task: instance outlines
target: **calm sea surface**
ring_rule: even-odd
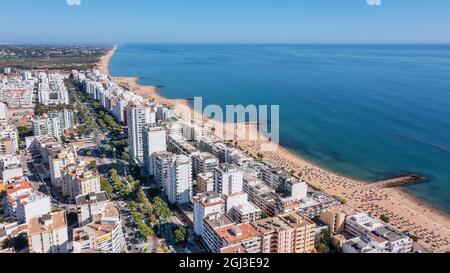
[[[280,105],[281,127],[281,144],[314,162],[351,177],[375,181],[397,175],[416,172],[427,177],[427,183],[406,187],[412,194],[450,213],[450,45],[121,45],[110,63],[111,73],[116,76],[141,76],[143,84],[165,85],[159,92],[168,98],[189,98],[202,95],[205,104],[255,104]]]

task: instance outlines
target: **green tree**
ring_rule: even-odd
[[[31,128],[24,126],[20,126],[16,128],[20,139],[23,140],[27,137],[33,136],[33,132]]]
[[[16,252],[20,251],[28,247],[28,238],[26,234],[22,233],[17,236],[13,238],[8,238],[4,240],[2,244],[2,248],[14,248]]]
[[[113,188],[112,186],[109,182],[105,177],[101,176],[100,179],[101,186],[101,190],[107,192],[108,196],[111,196],[113,192]]]
[[[159,216],[165,220],[167,220],[171,215],[172,214],[166,202],[159,197],[155,197],[153,200],[154,207],[156,212]]]
[[[93,160],[89,163],[89,166],[92,170],[97,171],[98,169],[98,165],[97,161]]]
[[[175,242],[179,245],[185,243],[186,239],[186,232],[185,228],[181,227],[177,229],[176,229],[173,234]]]
[[[331,234],[328,230],[324,230],[323,232],[322,230],[321,238],[320,240],[316,246],[316,250],[320,253],[339,253],[340,251],[333,243]]]

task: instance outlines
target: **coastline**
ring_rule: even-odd
[[[401,188],[381,188],[378,184],[346,177],[307,161],[297,154],[281,146],[274,152],[263,152],[263,159],[279,165],[305,180],[315,187],[330,195],[341,197],[346,200],[348,204],[357,210],[369,213],[376,217],[383,215],[390,217],[390,224],[402,231],[415,233],[419,238],[419,243],[429,249],[436,252],[450,251],[450,217],[438,209],[432,207],[411,195]],[[109,77],[124,88],[132,91],[141,96],[171,107],[177,115],[188,121],[194,120],[194,111],[187,100],[174,100],[168,99],[158,94],[156,86],[144,86],[139,83],[139,77]],[[242,137],[239,139],[247,139],[250,134],[255,141],[238,141],[235,146],[252,157],[257,157],[261,152],[261,144],[274,145],[251,124],[225,124],[213,120],[205,119],[205,128],[209,129],[214,128],[216,132],[232,132],[232,135]],[[118,47],[114,45],[101,59],[98,64],[97,69],[105,75],[109,75],[109,62],[114,55]]]

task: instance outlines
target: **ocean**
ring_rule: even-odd
[[[194,45],[132,44],[120,45],[110,64],[111,74],[115,76],[139,76],[144,85],[162,85],[158,92],[167,98],[190,98],[201,96],[205,105],[211,104],[226,105],[233,104],[280,105],[280,141],[282,145],[311,161],[347,176],[370,181],[377,181],[399,175],[414,173],[427,177],[426,182],[404,188],[411,194],[450,214],[450,45]]]

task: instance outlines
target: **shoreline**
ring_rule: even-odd
[[[450,216],[444,212],[415,197],[402,188],[382,188],[375,183],[347,177],[308,161],[298,154],[282,146],[276,146],[277,150],[273,152],[263,152],[263,159],[282,167],[287,171],[303,179],[313,186],[330,195],[345,199],[349,205],[360,211],[369,213],[376,217],[383,215],[389,216],[391,220],[390,225],[404,232],[412,232],[419,237],[419,243],[430,250],[439,252],[450,251]],[[188,121],[193,120],[195,114],[188,100],[178,99],[167,99],[159,94],[156,86],[146,86],[139,84],[139,77],[112,77],[109,72],[109,63],[118,48],[116,44],[99,61],[97,68],[100,72],[108,76],[120,86],[146,98],[171,107],[176,115]],[[215,132],[227,132],[241,139],[248,139],[248,135],[257,140],[238,141],[234,146],[253,158],[257,158],[261,151],[261,145],[275,145],[259,132],[253,124],[224,124],[220,122],[204,118],[205,129],[215,128]]]

